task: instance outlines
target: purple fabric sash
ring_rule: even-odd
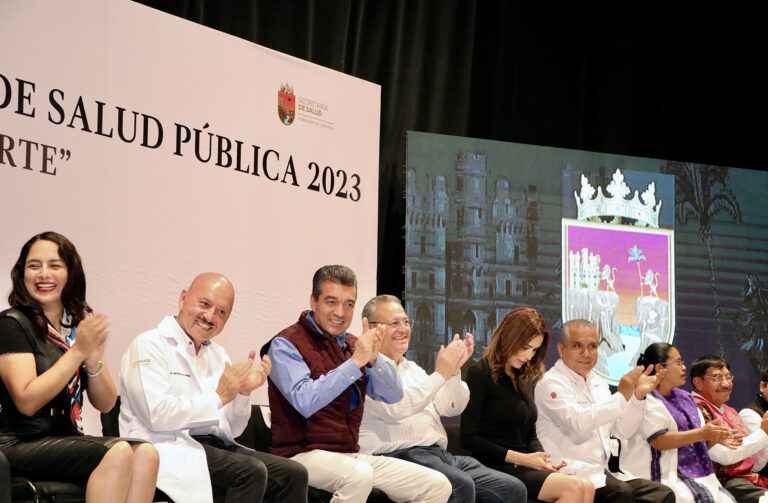
[[[669,396],[662,396],[657,390],[653,391],[654,396],[660,399],[672,416],[676,423],[679,431],[686,431],[698,428],[700,424],[698,410],[692,397],[688,392],[674,388]],[[683,477],[693,478],[704,477],[714,472],[705,441],[701,441],[678,448],[678,471]]]

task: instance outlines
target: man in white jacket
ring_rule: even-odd
[[[597,363],[599,340],[595,327],[587,320],[572,320],[564,324],[557,347],[560,358],[536,386],[534,393],[538,414],[536,426],[538,437],[546,451],[554,461],[566,461],[567,465],[559,471],[590,479],[596,487],[595,502],[628,503],[633,501],[670,503],[675,501],[674,493],[666,486],[642,479],[621,480],[608,471],[608,461],[611,453],[610,438],[611,433],[622,438],[631,437],[640,425],[645,409],[645,395],[655,389],[657,378],[648,376],[639,366],[621,378],[617,393],[611,395],[607,383],[592,371]]]
[[[161,456],[157,486],[176,502],[211,503],[213,486],[226,490],[226,502],[261,502],[266,494],[276,501],[307,502],[307,473],[303,465],[287,459],[239,446],[234,440],[244,429],[250,417],[250,393],[265,382],[271,366],[268,357],[256,363],[254,350],[248,358],[232,366],[223,348],[211,342],[222,330],[231,312],[234,300],[234,290],[230,282],[220,274],[204,273],[196,277],[188,289],[181,292],[178,315],[165,317],[157,328],[139,335],[131,344],[122,361],[120,378],[122,402],[119,421],[121,436],[144,439],[153,443]]]

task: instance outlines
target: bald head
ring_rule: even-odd
[[[200,274],[194,278],[187,291],[192,291],[199,288],[213,288],[221,292],[222,295],[227,295],[231,297],[232,303],[234,300],[234,288],[228,278],[218,273],[210,272],[206,272]]]
[[[193,280],[188,289],[181,292],[179,303],[178,323],[187,335],[194,343],[197,351],[204,342],[219,334],[223,328],[231,313],[235,294],[234,289],[230,281],[221,274],[208,272],[200,274]]]

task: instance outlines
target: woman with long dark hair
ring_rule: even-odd
[[[543,363],[550,335],[541,316],[535,309],[520,307],[507,314],[492,333],[491,340],[480,361],[468,370],[466,380],[470,393],[470,400],[461,417],[461,443],[471,451],[473,456],[491,468],[507,473],[521,480],[527,487],[529,498],[543,501],[563,503],[569,502],[580,503],[593,502],[595,488],[590,481],[579,477],[559,473],[563,462],[553,462],[543,449],[536,435],[537,412],[533,397],[533,387],[544,371]]]
[[[86,498],[87,502],[150,502],[154,495],[158,463],[157,452],[151,444],[137,442],[133,444],[120,439],[84,436],[81,420],[83,392],[87,390],[88,399],[95,408],[106,413],[115,405],[117,392],[103,358],[104,346],[109,334],[108,321],[102,314],[93,315],[85,297],[86,283],[80,256],[72,243],[62,235],[51,231],[33,236],[24,246],[11,272],[12,290],[8,299],[11,308],[0,314],[0,447],[15,473],[35,477],[87,480]]]
[[[620,465],[625,472],[665,484],[674,490],[678,502],[721,503],[735,501],[732,495],[722,487],[715,474],[708,449],[708,444],[715,449],[728,449],[714,444],[733,442],[734,431],[716,421],[705,423],[690,393],[678,388],[686,383],[686,367],[677,348],[667,343],[660,342],[649,345],[640,356],[636,364],[653,367],[652,375],[661,373],[657,389],[646,396],[647,404],[643,420],[636,434],[629,439],[622,439]]]

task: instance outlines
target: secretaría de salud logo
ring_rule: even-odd
[[[334,129],[334,123],[329,114],[329,105],[312,97],[302,96],[296,95],[292,86],[287,83],[281,83],[278,93],[278,116],[281,123],[287,126],[293,124],[295,119],[312,126],[332,130]]]
[[[284,84],[281,84],[278,94],[278,115],[281,122],[285,125],[291,125],[294,121],[296,113],[296,102],[293,89],[288,83]]]

